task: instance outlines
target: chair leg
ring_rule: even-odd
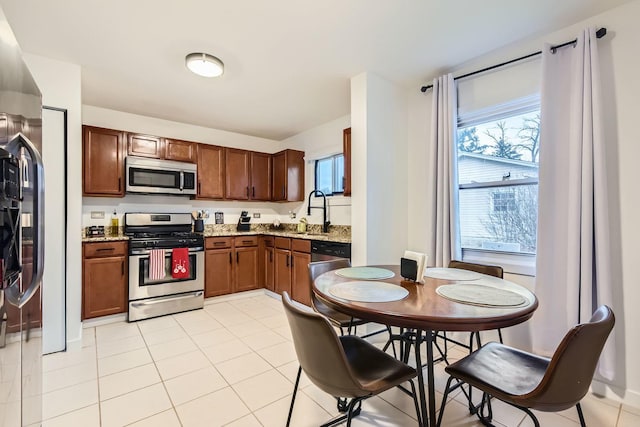
[[[362,398],[353,398],[350,403],[349,406],[347,418],[347,427],[351,427],[351,423],[352,419],[360,413],[361,409],[361,404]],[[354,408],[357,403],[358,407],[354,410]]]
[[[424,425],[423,421],[421,419],[421,413],[418,401],[418,397],[417,390],[416,388],[413,380],[409,380],[410,386],[411,386],[411,390],[417,417],[419,427],[420,426]]]
[[[502,334],[501,329],[498,329],[497,331],[498,333],[499,341],[502,345],[503,341],[503,338]]]
[[[453,377],[450,376],[447,382],[442,400],[441,406],[438,417],[436,425],[436,427],[440,427],[441,425],[442,420],[445,407],[448,395],[450,391],[450,388]]]
[[[297,375],[291,402],[288,416],[287,420],[286,427],[289,427],[291,419],[294,406],[294,404],[296,396],[302,369],[299,367]]]
[[[586,427],[585,419],[584,418],[580,403],[578,403],[577,402],[576,407],[579,417],[581,427]]]

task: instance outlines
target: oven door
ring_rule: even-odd
[[[172,277],[171,271],[172,255],[171,250],[165,250],[165,274],[163,278],[159,280],[151,280],[149,277],[149,253],[134,254],[129,256],[129,300],[131,301],[148,298],[170,295],[187,292],[204,290],[204,251],[201,249],[190,249],[189,256],[189,277],[177,279]]]

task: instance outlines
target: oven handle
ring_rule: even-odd
[[[204,292],[202,291],[199,291],[185,295],[175,296],[158,297],[153,299],[153,300],[141,302],[135,302],[131,303],[133,307],[140,307],[158,304],[163,303],[170,300],[177,300],[186,299],[203,296]]]
[[[150,254],[150,250],[146,249],[144,249],[134,250],[136,249],[129,251],[129,255],[134,256],[147,256]],[[189,248],[189,254],[193,253],[204,252],[204,247],[200,246],[199,247]],[[165,257],[171,255],[171,249],[169,249],[171,248],[165,249]]]

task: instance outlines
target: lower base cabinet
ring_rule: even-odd
[[[292,299],[306,305],[311,305],[311,284],[309,279],[308,266],[311,260],[310,249],[310,241],[303,239],[295,239],[281,238],[277,237],[275,240],[274,259],[274,272],[275,292],[280,294],[285,291],[289,293]]]
[[[247,236],[245,237],[231,237],[209,238],[205,239],[205,297],[209,297],[262,288],[258,275],[258,236]]]
[[[125,312],[127,311],[128,285],[128,271],[127,242],[113,242],[83,243],[83,290],[82,319],[86,319]]]

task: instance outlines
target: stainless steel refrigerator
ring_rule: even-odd
[[[0,223],[2,227],[0,243],[2,251],[0,270],[2,281],[0,285],[0,427],[40,425],[42,415],[42,308],[40,287],[44,265],[43,178],[43,169],[40,155],[42,135],[41,106],[41,93],[22,59],[21,52],[0,8]]]

